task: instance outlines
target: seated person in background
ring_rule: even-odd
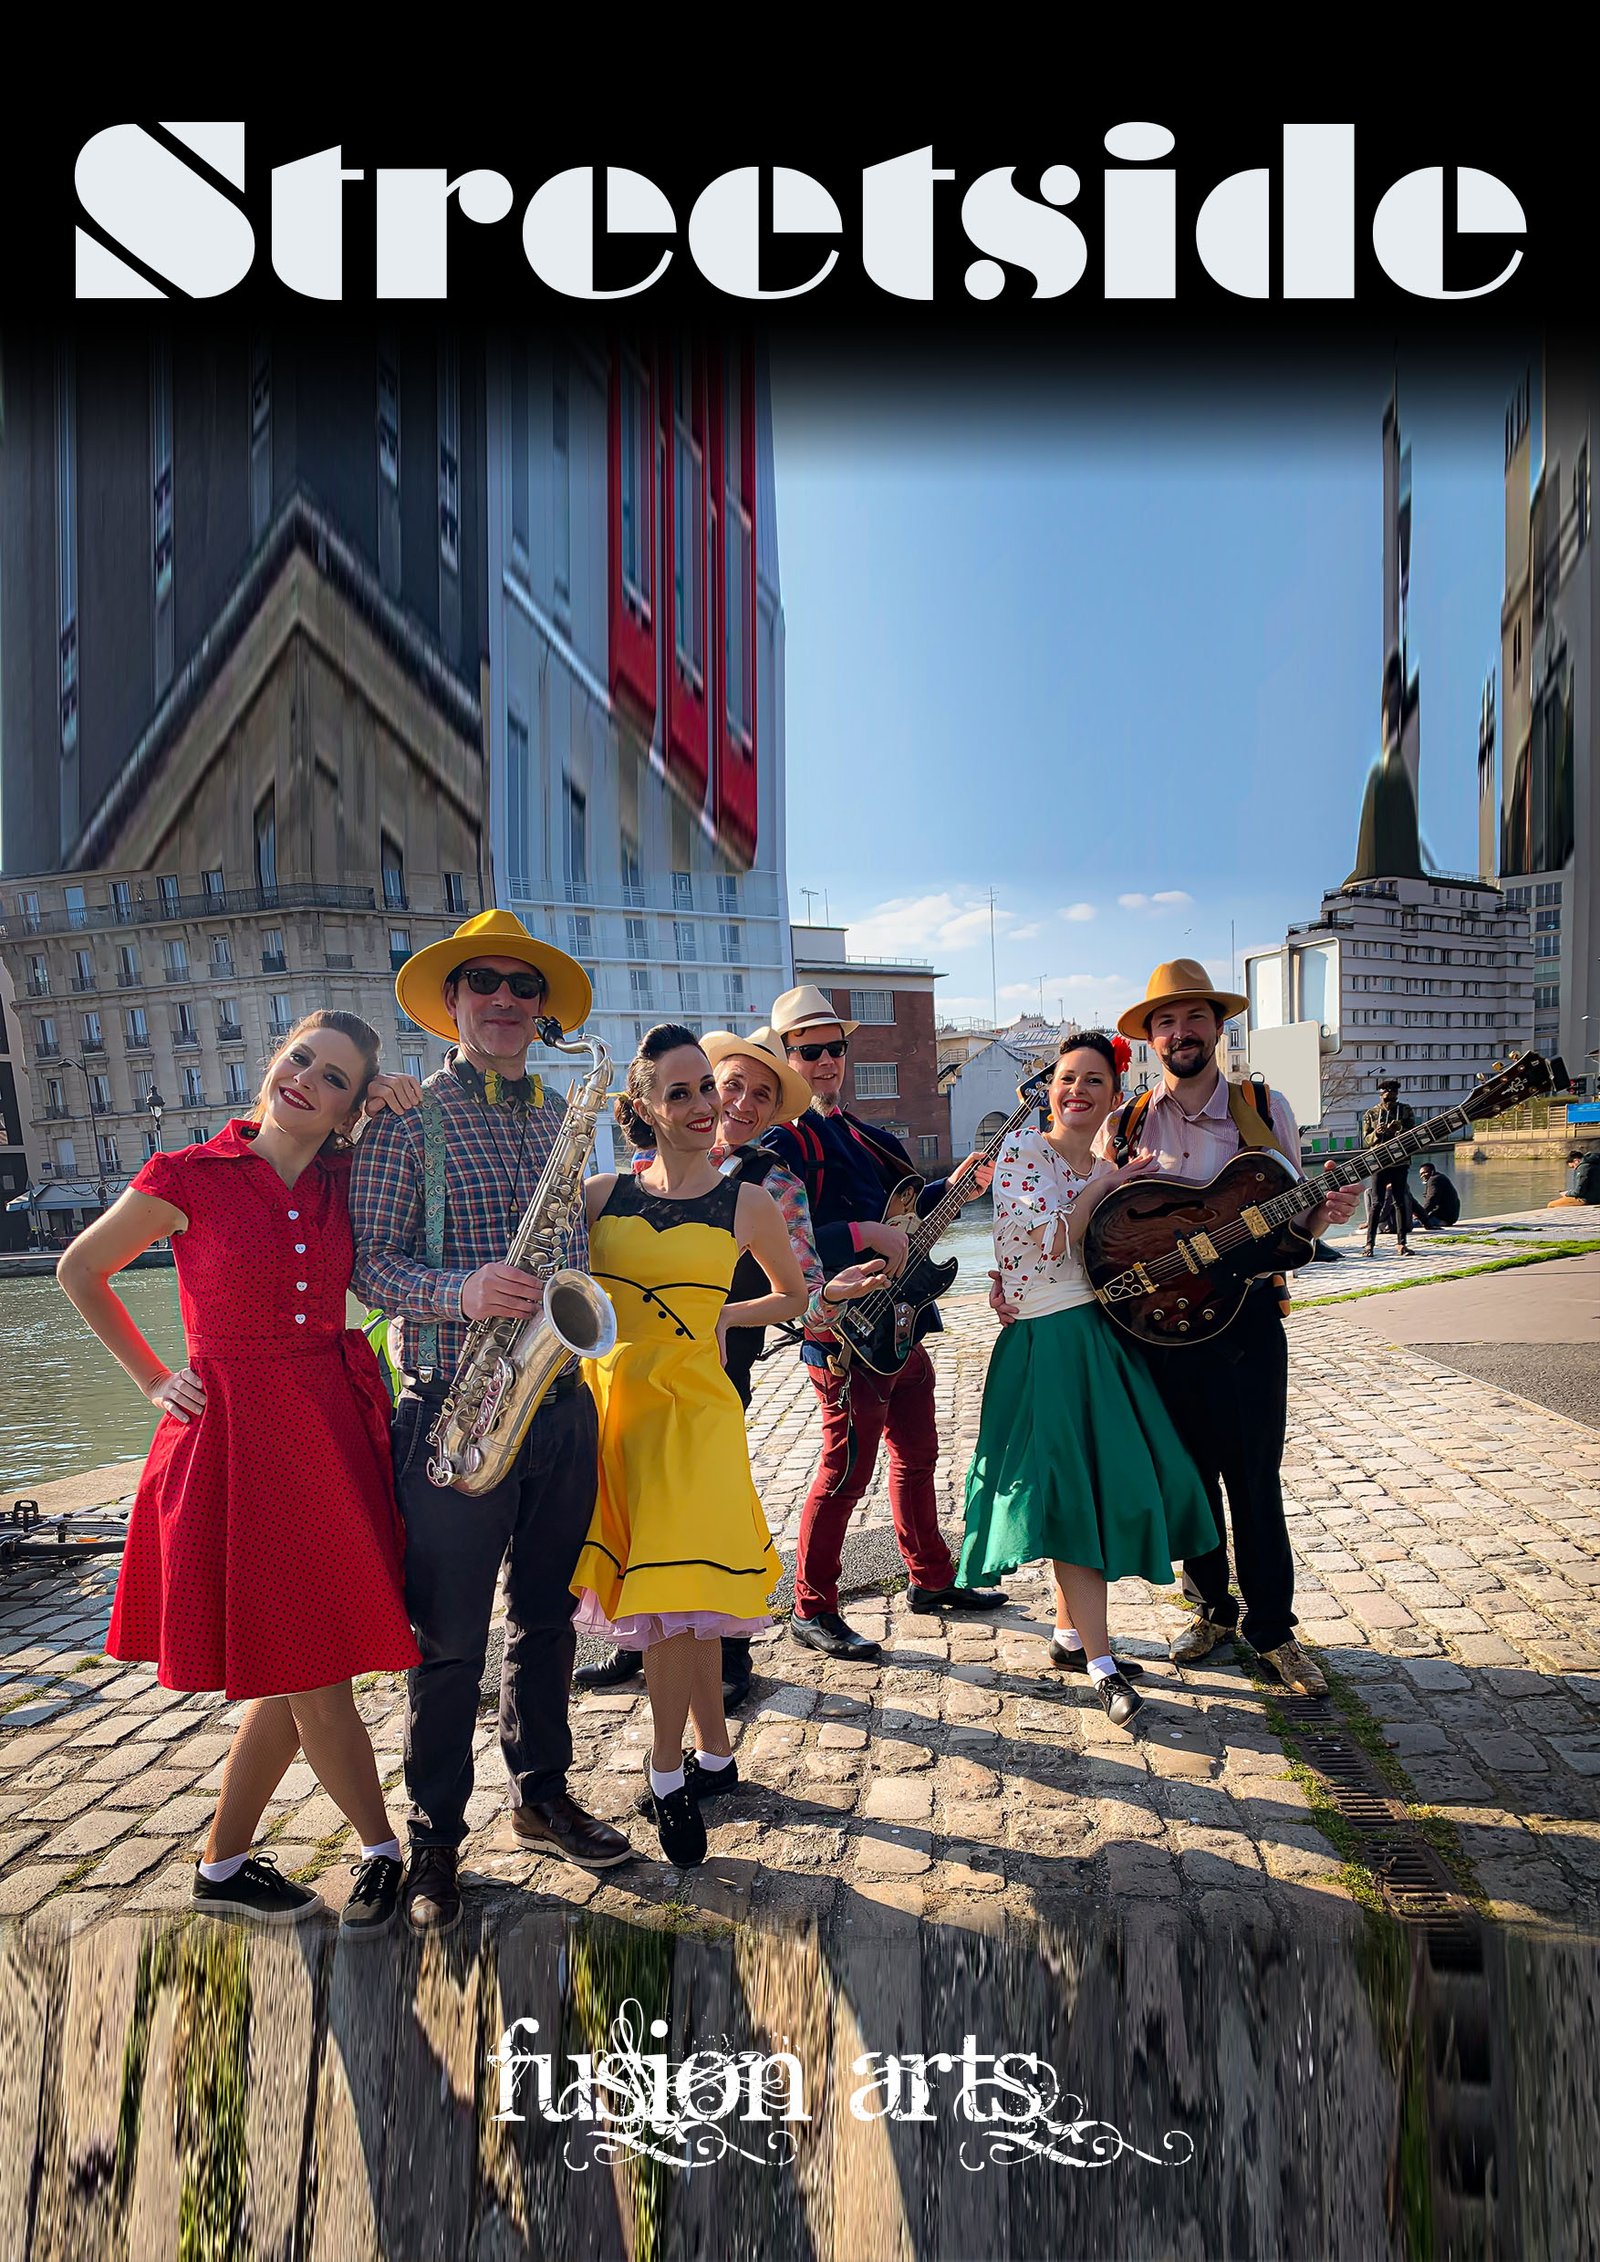
[[[1452,1226],[1458,1221],[1460,1214],[1460,1198],[1453,1181],[1430,1163],[1424,1162],[1418,1167],[1422,1190],[1413,1205],[1414,1220],[1429,1230]]]
[[[1600,1145],[1586,1148],[1575,1146],[1569,1150],[1567,1157],[1567,1178],[1565,1199],[1593,1205],[1600,1204]]]

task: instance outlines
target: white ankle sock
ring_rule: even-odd
[[[703,1771],[720,1771],[733,1763],[733,1753],[713,1754],[697,1749],[695,1755],[699,1769]]]
[[[1113,1656],[1105,1655],[1089,1659],[1088,1671],[1091,1678],[1096,1681],[1111,1677],[1118,1671]]]
[[[1058,1644],[1070,1650],[1081,1650],[1084,1646],[1081,1637],[1075,1629],[1069,1626],[1065,1627],[1058,1625],[1055,1629],[1055,1639]]]
[[[229,1881],[241,1870],[249,1856],[242,1854],[213,1862],[201,1861],[198,1865],[199,1874],[209,1882],[221,1883]]]
[[[656,1797],[663,1799],[685,1787],[685,1770],[681,1765],[671,1772],[659,1772],[652,1766],[649,1770],[649,1779],[651,1788]]]
[[[362,1844],[361,1857],[365,1860],[380,1856],[398,1861],[401,1857],[401,1850],[397,1838],[392,1837],[372,1845]]]

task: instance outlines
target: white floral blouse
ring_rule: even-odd
[[[1068,1212],[1088,1179],[1076,1175],[1038,1130],[1027,1130],[1005,1142],[993,1178],[994,1246],[1003,1292],[1025,1321],[1093,1300],[1093,1294],[1065,1229]],[[1056,1244],[1058,1219],[1061,1223],[1061,1254],[1051,1258],[1045,1252]]]

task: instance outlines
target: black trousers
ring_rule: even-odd
[[[1167,1409],[1202,1478],[1220,1533],[1225,1532],[1221,1489],[1225,1486],[1239,1586],[1244,1602],[1242,1635],[1258,1651],[1274,1648],[1288,1638],[1293,1625],[1294,1562],[1285,1522],[1280,1473],[1286,1431],[1287,1339],[1272,1289],[1253,1287],[1233,1324],[1212,1342],[1171,1349],[1145,1349],[1146,1360]],[[1226,1542],[1184,1563],[1184,1589],[1217,1625],[1238,1624],[1240,1606],[1229,1591],[1229,1557]]]
[[[1403,1243],[1408,1239],[1412,1213],[1408,1181],[1408,1166],[1400,1165],[1378,1173],[1370,1182],[1367,1199],[1366,1228],[1366,1245],[1369,1250],[1373,1248],[1386,1192],[1392,1191],[1394,1197],[1397,1241]]]
[[[506,1634],[499,1707],[500,1742],[516,1805],[545,1801],[562,1793],[573,1754],[567,1709],[576,1638],[571,1621],[576,1602],[569,1583],[589,1528],[597,1491],[597,1413],[591,1393],[563,1377],[538,1413],[511,1474],[489,1493],[474,1498],[430,1483],[428,1437],[442,1393],[404,1394],[396,1411],[393,1442],[397,1498],[406,1529],[405,1578],[407,1605],[423,1663],[409,1672],[405,1763],[410,1843],[458,1847],[466,1833],[465,1811],[474,1783],[473,1740],[496,1583],[504,1563],[507,1589]]]

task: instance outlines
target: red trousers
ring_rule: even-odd
[[[913,1584],[938,1590],[955,1583],[955,1565],[938,1527],[934,1482],[938,1449],[932,1362],[920,1343],[896,1377],[881,1377],[858,1363],[851,1371],[848,1412],[840,1403],[840,1381],[823,1367],[809,1370],[823,1408],[823,1449],[819,1469],[802,1510],[795,1577],[796,1608],[805,1617],[836,1610],[843,1541],[850,1516],[872,1481],[880,1440],[888,1439],[890,1507],[898,1543]],[[845,1478],[849,1418],[855,1427],[856,1459]]]

